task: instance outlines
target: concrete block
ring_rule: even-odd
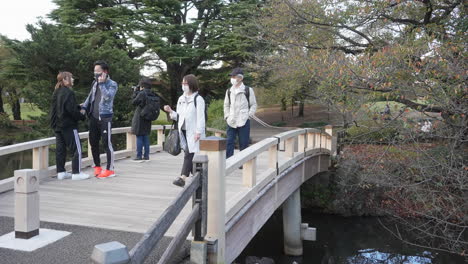
[[[29,232],[34,230],[39,229],[40,220],[39,217],[39,195],[38,191],[33,193],[15,193],[15,231],[24,232]]]
[[[190,263],[195,264],[207,264],[207,249],[208,247],[207,242],[203,241],[192,241],[191,243],[190,256]]]
[[[309,227],[307,223],[302,223],[301,226],[301,236],[302,240],[311,241],[316,241],[316,228],[313,228]]]
[[[129,263],[130,259],[128,252],[128,250],[126,246],[116,241],[100,244],[95,246],[91,258],[92,262],[96,264],[122,264]]]
[[[15,184],[14,188],[16,193],[26,193],[37,192],[39,188],[39,178],[40,174],[38,170],[29,169],[26,169],[22,170],[17,170],[14,172],[15,180]]]

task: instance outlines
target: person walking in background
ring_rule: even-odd
[[[115,176],[114,167],[114,152],[111,140],[111,135],[113,111],[113,101],[118,89],[118,84],[109,78],[109,67],[105,61],[98,61],[94,63],[94,75],[95,79],[92,84],[92,88],[84,103],[81,105],[83,110],[87,112],[89,119],[89,139],[91,147],[94,164],[94,175],[99,179]],[[107,166],[105,170],[102,170],[100,161],[99,142],[101,139],[107,156]]]
[[[139,85],[135,89],[132,102],[136,109],[132,121],[132,133],[137,137],[137,152],[135,160],[139,161],[142,160],[149,160],[150,146],[149,137],[151,130],[152,120],[156,120],[159,115],[160,100],[155,93],[151,91],[151,81],[147,78],[140,79]]]
[[[250,135],[250,122],[249,117],[254,115],[257,108],[256,98],[252,88],[244,85],[243,81],[244,75],[242,68],[235,68],[229,75],[232,86],[226,92],[224,103],[224,118],[227,123],[227,143],[226,158],[231,157],[234,153],[234,151],[236,136],[239,140],[239,149],[242,150],[248,147]]]
[[[81,172],[82,153],[80,140],[78,132],[78,122],[81,120],[85,120],[85,116],[80,111],[80,106],[77,104],[74,92],[71,90],[74,80],[72,74],[69,72],[60,72],[57,76],[57,83],[53,95],[50,114],[51,128],[54,130],[56,139],[56,158],[57,178],[61,180],[69,178],[73,180],[81,180],[88,179],[90,175]],[[67,149],[72,155],[72,174],[66,172],[65,165],[67,153]]]
[[[164,110],[170,114],[171,119],[178,121],[178,128],[180,136],[180,140],[181,148],[185,151],[184,160],[181,172],[181,176],[176,178],[172,184],[182,187],[185,185],[185,181],[192,171],[193,164],[192,163],[194,155],[200,151],[199,146],[199,140],[205,137],[205,101],[198,93],[198,83],[197,78],[191,74],[186,76],[183,78],[182,85],[183,95],[179,97],[176,108],[177,112],[171,109],[171,107],[167,105],[164,106]]]

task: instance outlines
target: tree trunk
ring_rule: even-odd
[[[305,106],[304,100],[301,100],[299,106],[299,112],[298,117],[304,117],[304,104]]]
[[[0,87],[0,114],[5,113],[5,111],[3,105],[3,99],[2,95],[3,87]]]
[[[12,111],[14,120],[21,120],[21,111],[20,107],[21,108],[20,104],[19,99],[15,99],[12,106]]]

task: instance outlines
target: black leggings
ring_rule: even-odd
[[[196,153],[190,153],[187,145],[187,150],[184,150],[184,160],[182,168],[181,175],[187,176],[188,177],[192,171],[193,167],[193,162],[194,154]],[[186,130],[182,130],[184,138],[185,138],[185,142],[187,142],[186,135]]]

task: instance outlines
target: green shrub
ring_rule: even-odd
[[[274,122],[270,125],[278,127],[282,127],[286,126],[287,123],[283,121],[278,121],[280,122]]]
[[[12,128],[13,126],[13,125],[9,118],[8,114],[4,113],[1,113],[0,116],[0,127],[3,128]]]
[[[382,123],[374,121],[363,121],[359,122],[359,126],[352,126],[346,130],[346,140],[355,143],[387,143],[394,142],[399,137],[400,131],[403,126],[402,122],[394,122]]]
[[[222,130],[226,130],[226,123],[224,119],[224,100],[219,99],[221,100],[212,100],[210,104],[207,111],[208,119],[206,126],[208,128],[214,128]]]
[[[319,121],[315,121],[313,122],[306,122],[302,123],[299,127],[304,128],[313,128],[322,127],[328,125],[328,123],[327,122]]]

